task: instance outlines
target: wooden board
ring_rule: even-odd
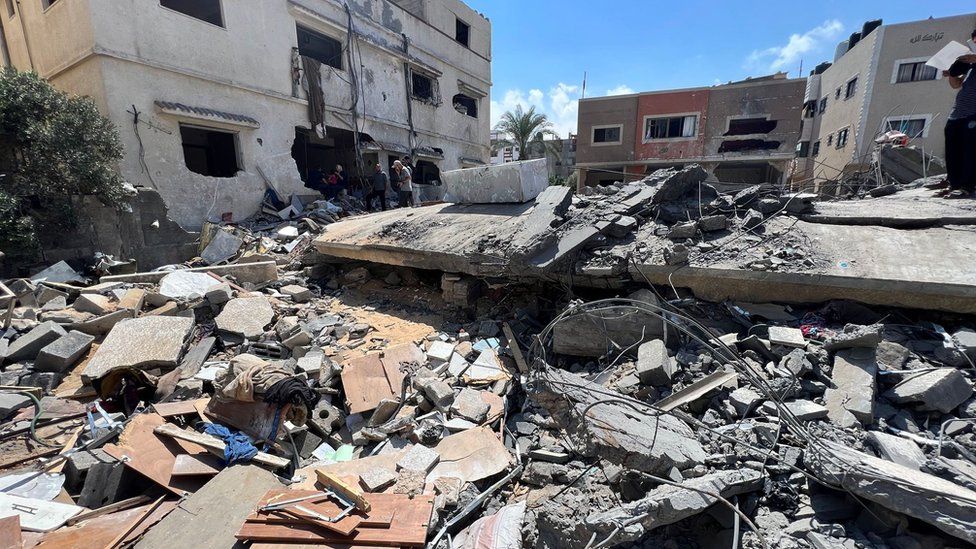
[[[0,518],[0,549],[21,549],[22,545],[22,540],[19,516],[15,515]]]
[[[272,430],[275,426],[277,406],[263,402],[219,401],[215,398],[209,401],[205,408],[206,415],[217,422],[241,431],[252,437],[256,444],[267,439],[276,440],[284,434],[284,422],[283,418],[287,418],[291,405],[286,403],[282,408],[276,431],[272,437]]]
[[[198,477],[173,477],[172,472],[176,460],[176,456],[183,453],[198,454],[207,452],[206,448],[191,442],[171,438],[155,434],[154,429],[166,423],[162,417],[156,414],[141,414],[133,418],[120,436],[118,444],[106,444],[103,449],[114,458],[125,461],[125,465],[179,496],[186,492],[193,493],[207,481]]]
[[[166,423],[155,428],[155,432],[162,437],[188,442],[197,448],[205,448],[223,455],[225,444],[220,438],[190,430],[182,429],[175,425]],[[287,459],[262,452],[258,452],[252,459],[253,463],[269,466],[276,469],[288,466],[291,462]],[[195,451],[187,453],[200,453]]]
[[[199,454],[181,454],[176,457],[172,472],[172,476],[176,477],[181,476],[213,476],[219,473],[223,468],[220,458],[208,453],[203,453]]]
[[[344,536],[348,536],[362,523],[362,517],[357,514],[351,514],[336,522],[320,521],[294,507],[290,507],[279,511],[264,512],[256,511],[247,517],[247,521],[263,523],[294,524],[312,524],[331,532]],[[325,516],[332,517],[336,516],[344,509],[333,498],[323,495],[319,498],[299,503],[300,507]],[[257,507],[281,501],[319,494],[317,490],[301,490],[275,489],[268,492]]]
[[[176,501],[162,503],[153,510],[151,504],[141,506],[93,518],[68,527],[64,527],[44,535],[39,541],[37,546],[44,549],[71,549],[79,547],[103,548],[133,526],[144,514],[149,513],[122,541],[127,542],[135,539],[162,519],[178,505]]]
[[[374,507],[388,506],[394,510],[394,516],[389,528],[374,528],[360,527],[349,537],[328,534],[314,526],[298,525],[282,525],[245,522],[236,537],[242,540],[250,540],[255,542],[329,544],[342,543],[390,547],[421,547],[426,543],[427,529],[433,509],[433,496],[421,496],[411,499],[405,495],[381,494],[369,494]],[[381,496],[374,500],[373,496]]]
[[[403,376],[395,371],[389,373],[379,355],[368,355],[350,361],[343,367],[341,378],[347,401],[351,413],[361,413],[373,410],[378,406],[381,400],[397,398],[400,393],[400,386]]]
[[[174,402],[153,404],[153,408],[156,413],[165,418],[181,415],[197,415],[197,404],[202,402],[204,406],[211,399],[207,398],[202,399]]]

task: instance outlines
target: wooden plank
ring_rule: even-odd
[[[519,370],[522,374],[529,374],[529,368],[524,358],[522,351],[513,331],[508,323],[504,322],[502,325],[502,329],[505,336],[508,341],[508,346],[512,353]]]
[[[392,382],[383,362],[378,355],[373,354],[351,360],[342,368],[341,379],[349,408],[351,413],[361,413],[373,410],[378,406],[381,400],[397,398],[401,392],[398,384],[394,392]],[[402,377],[396,379],[402,380]]]
[[[139,495],[92,510],[80,514],[67,521],[66,525],[70,526],[96,517],[124,510],[151,502],[151,497],[144,495]]]
[[[149,517],[163,502],[165,495],[159,497],[156,501],[146,507],[143,511],[136,513],[131,522],[114,538],[104,547],[107,549],[113,549],[121,543],[134,531],[149,518]]]
[[[162,503],[148,514],[145,512],[150,508],[151,504],[94,517],[74,525],[62,528],[46,534],[38,541],[38,545],[44,549],[72,549],[81,547],[104,548],[126,530],[132,526],[137,518],[146,517],[122,539],[123,543],[132,541],[161,520],[177,506],[176,500]]]
[[[182,454],[177,456],[172,471],[172,476],[213,476],[219,473],[223,468],[221,461],[218,457],[208,453],[202,453],[200,454]]]
[[[256,511],[247,517],[247,521],[262,523],[283,524],[312,524],[344,536],[348,536],[361,525],[363,517],[355,512],[335,522],[320,521],[296,508],[292,507],[280,510],[267,512]],[[333,498],[317,490],[307,490],[273,489],[266,494],[259,503],[258,507],[282,501],[309,496],[320,496],[316,498],[297,504],[303,508],[325,516],[332,517],[337,516],[344,508]]]
[[[6,517],[0,517],[0,549],[21,549],[23,544],[22,540],[20,522],[19,516],[15,515]]]
[[[252,437],[256,443],[266,440],[275,440],[284,435],[284,421],[278,420],[277,430],[272,436],[272,430],[275,426],[275,420],[277,412],[277,405],[269,404],[264,402],[220,401],[216,399],[211,399],[205,409],[206,413],[219,423],[239,430]],[[287,404],[281,408],[280,418],[288,417],[291,405]]]
[[[359,528],[349,537],[331,535],[313,526],[264,524],[245,522],[236,537],[241,540],[250,540],[256,542],[327,544],[342,543],[389,547],[394,546],[421,547],[426,543],[427,529],[433,509],[433,496],[421,496],[411,499],[404,495],[397,495],[401,499],[396,505],[396,514],[389,528]]]
[[[106,444],[103,449],[114,458],[124,461],[125,465],[179,496],[186,492],[192,493],[202,486],[205,479],[172,476],[172,471],[177,455],[183,453],[199,454],[208,450],[192,441],[178,440],[160,436],[154,433],[155,429],[164,425],[168,425],[162,417],[156,414],[141,414],[132,419],[121,435],[117,444]]]
[[[209,402],[210,398],[204,398],[195,400],[152,404],[154,411],[159,415],[165,418],[182,415],[197,414],[197,404],[202,402],[205,406]]]
[[[190,442],[201,448],[217,451],[222,454],[225,447],[225,443],[219,439],[210,435],[182,429],[177,426],[172,424],[165,423],[155,427],[154,432],[158,434],[177,439]],[[252,458],[252,462],[278,469],[287,466],[291,463],[288,459],[275,456],[262,452],[258,452],[256,456]],[[170,472],[172,469],[172,462],[170,465]]]
[[[370,503],[365,499],[365,495],[363,491],[344,481],[336,474],[321,470],[316,470],[316,475],[319,483],[327,489],[334,491],[354,504],[358,510],[367,513],[370,511]]]

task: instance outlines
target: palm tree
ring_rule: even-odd
[[[530,147],[543,150],[555,151],[551,144],[545,142],[546,137],[559,138],[552,125],[545,114],[535,112],[535,106],[531,107],[528,111],[524,111],[521,105],[516,105],[514,111],[507,111],[496,125],[494,129],[508,137],[500,143],[506,146],[515,146],[520,152],[520,160],[529,159]]]

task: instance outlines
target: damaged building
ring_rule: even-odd
[[[952,41],[965,42],[976,25],[976,14],[970,14],[885,25],[879,20],[866,22],[861,29],[837,45],[833,63],[821,63],[811,71],[803,101],[803,130],[797,149],[797,165],[791,186],[796,190],[836,193],[838,188],[834,183],[871,170],[877,138],[891,130],[907,135],[907,145],[915,146],[928,155],[941,158],[945,155],[944,126],[956,92],[950,88],[940,72],[924,63]],[[919,170],[919,176],[945,172]]]
[[[699,164],[722,182],[737,184],[781,183],[788,174],[800,132],[800,109],[795,102],[803,97],[806,79],[791,79],[782,73],[717,86],[648,92],[630,95],[582,99],[579,106],[577,164],[580,171],[579,186],[600,184],[622,180],[638,180],[660,168]]]
[[[129,183],[157,190],[169,208],[169,216],[188,230],[199,230],[205,221],[242,220],[258,211],[268,188],[283,198],[309,192],[304,186],[312,174],[343,164],[354,188],[367,165],[377,162],[389,167],[393,160],[409,154],[417,168],[415,180],[436,189],[440,171],[487,163],[489,135],[488,99],[491,83],[491,26],[488,20],[458,0],[370,1],[299,0],[257,1],[198,0],[134,0],[119,2],[37,0],[5,3],[2,21],[6,55],[17,70],[33,70],[63,91],[92,97],[102,112],[119,128],[126,154],[120,170]]]

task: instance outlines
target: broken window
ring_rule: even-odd
[[[342,55],[343,51],[341,42],[337,40],[300,26],[297,29],[299,53],[300,55],[314,59],[324,64],[340,70],[343,68],[342,59]]]
[[[478,105],[477,100],[463,94],[458,94],[454,96],[453,101],[454,108],[460,113],[474,118],[478,118]]]
[[[849,99],[855,95],[857,88],[857,80],[856,76],[855,78],[848,82],[846,86],[845,99]]]
[[[886,131],[899,131],[912,138],[923,136],[926,129],[926,118],[906,118],[904,119],[890,119],[886,121]]]
[[[771,132],[777,125],[777,121],[773,120],[769,120],[765,117],[761,118],[742,118],[729,120],[729,128],[725,135],[728,136],[740,135],[763,134]]]
[[[469,47],[470,43],[470,27],[471,26],[459,19],[456,19],[456,41],[460,43],[466,47]]]
[[[206,22],[222,27],[224,27],[220,0],[160,0],[160,5],[173,10]]]
[[[417,100],[437,105],[438,101],[437,82],[435,78],[411,69],[411,87],[412,97]]]
[[[827,107],[828,97],[824,97],[820,100],[819,107],[819,113],[821,114],[825,113]]]
[[[819,140],[815,142],[812,144],[811,156],[815,158],[819,156],[819,155],[821,143]]]
[[[804,110],[804,118],[813,118],[816,114],[817,106],[815,101],[809,101],[805,103]]]
[[[937,70],[933,67],[928,66],[923,62],[910,62],[908,63],[902,63],[898,66],[896,82],[900,83],[933,80],[937,79]]]
[[[837,135],[836,144],[836,148],[839,149],[845,148],[848,140],[849,128],[844,129],[839,131]]]
[[[606,126],[604,127],[593,127],[592,143],[621,143],[621,126]]]
[[[809,154],[810,142],[806,141],[801,141],[797,143],[796,156],[800,158],[806,158]]]
[[[645,128],[644,137],[645,141],[656,139],[668,139],[675,138],[694,137],[697,132],[697,115],[654,118],[649,118],[645,119]]]
[[[240,168],[237,141],[237,137],[235,133],[196,126],[180,125],[180,129],[186,166],[195,173],[213,177],[233,177]]]

